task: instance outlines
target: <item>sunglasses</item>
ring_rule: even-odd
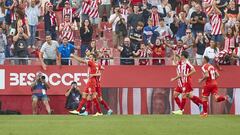
[[[191,32],[186,32],[186,34],[191,34]]]

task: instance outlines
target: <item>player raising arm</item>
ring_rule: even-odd
[[[96,83],[96,77],[94,76],[89,76],[88,81],[86,85],[83,93],[81,102],[80,102],[78,107],[77,110],[70,111],[71,114],[77,114],[85,116],[88,115],[89,108],[87,107],[85,112],[80,114],[79,112],[83,106],[87,101],[87,97],[89,100],[92,96],[92,101],[93,101],[96,107],[97,111],[101,116],[102,113],[100,107],[100,106],[97,100]],[[95,62],[96,56],[93,54],[89,54],[89,60],[85,60],[79,57],[72,54],[71,53],[71,57],[77,61],[84,64],[88,65],[89,68],[88,69],[89,74],[97,74],[97,67]]]

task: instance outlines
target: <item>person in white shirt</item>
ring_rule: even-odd
[[[210,46],[206,48],[204,52],[203,57],[205,56],[209,57],[210,61],[209,62],[210,64],[214,64],[214,60],[215,56],[219,53],[219,49],[214,41],[215,40],[210,40]]]
[[[3,32],[2,27],[0,27],[0,65],[3,65],[4,64],[5,56],[5,46],[7,45],[7,41],[6,36]]]
[[[30,35],[31,35],[29,39],[28,40],[28,45],[29,49],[30,47],[35,48],[35,43],[36,31],[38,23],[38,18],[40,15],[40,8],[39,10],[40,6],[38,5],[36,5],[36,0],[31,0],[30,6],[25,9],[25,12],[27,16],[29,28],[30,28]]]
[[[111,15],[109,21],[110,24],[112,24],[113,40],[113,43],[116,48],[119,44],[117,41],[116,26],[117,22],[124,16],[120,13],[120,8],[119,7],[115,7],[114,12],[115,13]]]

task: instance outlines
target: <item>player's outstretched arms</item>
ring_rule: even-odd
[[[72,58],[79,62],[80,63],[88,64],[87,63],[87,61],[73,54],[70,55],[71,57]]]

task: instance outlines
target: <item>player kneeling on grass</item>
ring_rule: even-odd
[[[203,88],[202,96],[203,108],[203,114],[200,116],[205,117],[207,117],[208,113],[208,98],[210,95],[210,94],[214,95],[216,102],[221,102],[226,100],[230,102],[230,103],[234,100],[228,96],[222,96],[218,95],[218,88],[216,79],[220,76],[216,69],[210,64],[209,63],[209,58],[206,56],[204,56],[202,70],[204,75],[203,78],[199,79],[199,83],[206,81],[206,83],[204,87]]]
[[[95,105],[97,110],[97,112],[99,115],[103,115],[102,114],[100,107],[100,106],[97,100],[96,83],[96,77],[94,76],[89,76],[88,81],[83,93],[82,94],[82,99],[78,106],[77,110],[72,111],[68,111],[72,114],[77,114],[83,116],[84,116],[88,115],[89,109],[88,111],[88,107],[87,107],[85,112],[83,113],[79,113],[83,106],[87,101],[87,99],[90,100],[91,98]],[[89,60],[85,60],[79,57],[72,54],[71,53],[71,57],[81,63],[88,65],[89,70],[89,74],[97,74],[97,66],[95,61],[96,57],[94,54],[90,54],[89,56]]]
[[[191,82],[191,75],[195,73],[196,72],[194,67],[192,66],[188,60],[188,52],[184,51],[182,51],[180,59],[178,56],[179,60],[179,61],[177,65],[177,76],[171,79],[171,81],[179,80],[178,81],[178,85],[176,89],[174,91],[174,98],[177,104],[180,109],[181,110],[174,111],[171,113],[176,114],[182,115],[183,113],[186,102],[186,98],[188,98],[194,102],[198,107],[199,105],[200,112],[202,107],[201,106],[202,102],[198,97],[193,95],[192,92],[193,91]],[[178,96],[180,96],[178,95],[182,94],[182,103],[180,100]]]
[[[48,84],[47,84],[45,80],[45,76],[40,72],[36,74],[38,75],[37,76],[35,80],[31,85],[32,95],[32,108],[33,114],[37,114],[38,113],[37,110],[37,105],[38,101],[43,101],[44,104],[49,115],[50,114],[52,113],[50,107],[48,100],[48,97],[46,93],[47,89],[49,89],[50,88]]]

